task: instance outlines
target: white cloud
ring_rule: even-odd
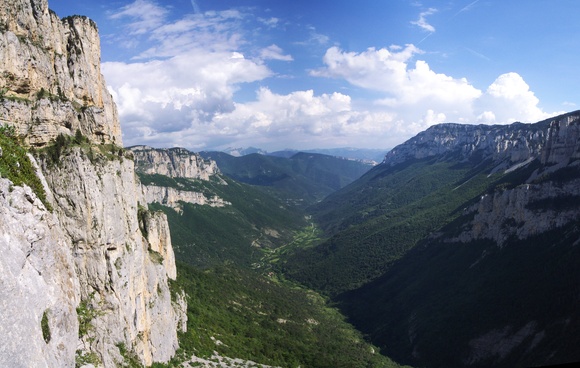
[[[214,116],[234,109],[233,96],[239,84],[261,80],[271,75],[271,71],[265,66],[244,58],[242,54],[227,52],[204,53],[193,51],[168,59],[145,62],[125,63],[116,62],[104,63],[102,67],[118,106],[120,118],[123,124],[125,144],[137,144],[141,138],[164,132],[177,132],[197,124],[211,123]]]
[[[377,96],[374,101],[366,103],[351,96],[345,91],[318,94],[307,88],[283,94],[275,93],[268,85],[268,78],[277,75],[266,63],[272,60],[292,62],[294,58],[270,39],[262,45],[255,44],[256,34],[247,28],[251,25],[277,27],[283,22],[277,18],[266,19],[238,10],[185,14],[169,22],[167,10],[148,0],[138,0],[111,16],[115,19],[129,20],[126,40],[137,43],[146,41],[147,47],[137,52],[133,62],[106,62],[102,68],[118,106],[126,145],[147,144],[158,147],[182,146],[192,149],[210,149],[222,146],[258,146],[265,149],[329,147],[348,146],[387,148],[399,143],[431,125],[443,122],[478,123],[506,123],[516,120],[534,122],[547,116],[539,106],[539,101],[520,75],[513,73],[502,74],[484,92],[465,79],[435,72],[425,60],[417,60],[424,52],[413,45],[370,48],[362,52],[344,51],[337,47],[328,48],[323,58],[324,67],[310,71],[310,76],[343,80],[356,87],[371,91]],[[318,33],[314,27],[306,27],[304,37],[309,37],[307,41],[294,43],[316,49],[331,42],[328,37]],[[255,97],[244,95],[245,102],[239,102],[238,96],[249,82],[257,89]],[[415,24],[431,32],[425,18],[434,13],[434,8],[421,14]]]
[[[326,45],[330,42],[330,38],[326,35],[317,32],[316,28],[312,26],[308,26],[307,28],[309,32],[309,37],[307,40],[295,42],[295,44],[300,45]]]
[[[329,48],[324,57],[326,68],[312,71],[312,75],[344,79],[356,86],[383,92],[388,96],[378,103],[393,107],[403,105],[413,105],[429,101],[440,104],[458,104],[481,96],[481,91],[470,85],[465,78],[456,79],[446,75],[434,72],[425,61],[418,60],[412,69],[410,63],[414,56],[422,52],[413,45],[408,45],[403,48],[391,47],[391,50],[370,48],[361,53],[345,52],[336,47]]]
[[[419,15],[419,19],[416,21],[412,21],[411,24],[419,26],[421,28],[426,31],[431,33],[435,32],[435,30],[434,26],[433,26],[427,22],[426,17],[430,15],[437,13],[437,9],[433,8],[429,8],[428,10],[420,13]]]
[[[530,122],[538,121],[547,118],[555,113],[549,114],[545,112],[538,106],[539,100],[531,90],[528,85],[519,74],[512,72],[500,75],[487,89],[486,92],[475,104],[478,110],[483,111],[483,116],[479,116],[481,122],[490,123],[509,123],[517,121]]]
[[[290,55],[284,55],[282,49],[276,45],[274,44],[273,44],[261,50],[260,55],[261,59],[266,60],[270,59],[273,60],[289,61],[293,61],[293,57]]]
[[[268,18],[258,18],[259,21],[267,26],[271,28],[273,28],[277,27],[280,22],[280,19],[275,17],[272,17]]]
[[[147,44],[152,45],[136,57],[136,59],[143,59],[175,56],[192,49],[197,49],[205,53],[237,50],[245,43],[240,22],[245,16],[238,11],[229,10],[220,12],[207,12],[203,14],[189,14],[175,21],[160,26],[150,32]]]
[[[197,4],[195,0],[191,0],[192,7],[195,14],[200,14],[201,12],[199,5]]]
[[[545,112],[539,107],[539,101],[520,75],[516,73],[509,73],[499,76],[484,92],[474,86],[465,78],[456,78],[433,71],[424,60],[412,60],[423,52],[411,44],[404,47],[392,46],[388,49],[380,49],[370,48],[361,53],[345,52],[336,47],[329,48],[324,57],[325,67],[311,72],[313,76],[343,79],[356,86],[383,93],[385,97],[376,100],[374,104],[397,117],[393,120],[400,123],[400,129],[407,127],[407,133],[411,135],[434,124],[444,122],[475,123],[509,123],[514,121],[535,122],[552,115]]]
[[[216,115],[209,126],[214,133],[214,141],[205,143],[216,145],[220,139],[226,137],[242,145],[258,145],[267,149],[281,149],[278,145],[280,140],[292,143],[293,148],[330,147],[338,145],[350,145],[358,139],[380,147],[385,145],[382,134],[394,117],[387,113],[374,113],[357,111],[353,109],[350,97],[340,93],[324,94],[316,96],[312,90],[294,92],[284,95],[274,93],[267,88],[259,88],[255,101],[242,104],[236,102],[234,110]],[[368,137],[374,135],[377,139],[370,143]]]

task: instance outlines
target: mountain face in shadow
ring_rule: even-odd
[[[507,126],[444,124],[432,127],[389,152],[384,161],[359,179],[313,207],[314,216],[326,233],[327,240],[318,246],[298,252],[284,264],[287,274],[305,284],[330,294],[354,324],[388,355],[401,363],[429,367],[466,366],[524,366],[559,363],[580,360],[577,348],[579,319],[574,311],[579,301],[578,240],[580,236],[580,112],[574,112],[534,124],[515,123]]]

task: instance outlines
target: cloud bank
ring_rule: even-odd
[[[321,58],[322,66],[307,73],[316,80],[337,80],[351,87],[339,92],[319,93],[310,88],[277,94],[268,84],[280,78],[271,65],[294,63],[296,58],[277,44],[269,42],[263,45],[252,42],[251,28],[261,25],[270,29],[283,22],[278,17],[262,18],[242,10],[188,14],[170,20],[169,10],[147,0],[138,0],[109,16],[113,19],[125,21],[127,33],[147,47],[135,48],[135,58],[129,62],[107,62],[103,64],[103,72],[117,103],[124,132],[124,145],[146,144],[158,147],[181,146],[196,150],[222,148],[229,146],[256,146],[270,150],[289,148],[327,148],[340,146],[390,148],[431,125],[444,122],[504,124],[516,121],[534,122],[549,116],[539,106],[539,101],[521,76],[514,72],[502,74],[483,91],[464,79],[436,72],[422,59],[423,51],[413,44],[370,49],[360,52],[343,50],[337,46],[328,47]],[[420,14],[414,24],[431,33],[436,29],[424,19],[434,13],[434,8]],[[329,42],[328,36],[316,34],[314,28],[308,28],[318,47]],[[356,90],[368,91],[377,97],[370,101],[356,97]],[[296,46],[307,47],[308,42],[293,42]]]

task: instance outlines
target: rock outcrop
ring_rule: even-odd
[[[215,195],[209,198],[203,193],[192,191],[179,190],[171,187],[167,187],[152,185],[144,185],[143,187],[146,203],[158,203],[171,208],[181,213],[182,211],[182,207],[181,202],[183,202],[200,205],[207,205],[213,207],[224,207],[231,204],[230,203]]]
[[[74,268],[74,258],[70,249],[70,241],[61,227],[56,216],[49,212],[29,187],[14,187],[9,180],[0,178],[0,311],[0,367],[74,367],[78,328],[76,308],[80,300],[80,284]]]
[[[511,125],[469,125],[449,123],[436,125],[420,133],[387,153],[383,163],[393,166],[411,159],[420,159],[449,154],[459,155],[464,161],[476,156],[477,160],[491,159],[499,164],[507,165],[512,165],[539,156],[546,143],[549,125],[547,121],[534,124],[515,123]]]
[[[204,160],[201,156],[191,152],[183,148],[159,149],[154,149],[147,146],[136,146],[130,148],[134,155],[137,170],[146,174],[158,174],[173,178],[182,178],[208,180],[213,176],[220,173],[215,161],[209,160]]]
[[[478,201],[464,210],[464,214],[471,220],[464,224],[460,234],[449,240],[467,242],[477,239],[489,239],[502,246],[511,239],[524,239],[553,229],[562,227],[580,218],[580,210],[572,204],[580,198],[580,118],[580,112],[574,112],[533,124],[516,124],[509,126],[469,126],[453,124],[443,124],[431,128],[387,154],[385,162],[392,165],[414,158],[418,159],[438,155],[452,154],[459,155],[460,159],[467,160],[474,155],[480,159],[490,159],[496,167],[492,173],[502,169],[504,174],[526,167],[533,167],[519,185],[501,186],[494,191],[483,195]],[[563,170],[554,179],[550,176],[559,170]]]
[[[570,205],[561,205],[551,206],[551,204],[566,201],[571,204],[580,199],[580,179],[574,179],[561,184],[552,182],[525,184],[512,189],[505,189],[496,191],[490,194],[483,195],[477,203],[464,210],[464,214],[473,216],[473,220],[464,225],[464,229],[458,236],[453,238],[454,241],[468,242],[478,239],[490,239],[501,247],[511,239],[523,239],[561,227],[580,218],[580,212],[577,207]],[[580,167],[576,166],[577,171]]]
[[[96,142],[122,144],[120,126],[117,116],[117,111],[100,71],[100,41],[96,24],[88,18],[76,16],[61,19],[53,12],[49,10],[47,0],[2,0],[0,11],[0,84],[2,99],[0,106],[0,121],[13,123],[30,144],[43,147],[59,134],[74,134],[77,129]]]
[[[213,180],[222,185],[228,185],[221,177],[220,172],[215,161],[211,160],[206,160],[202,157],[183,148],[161,149],[156,149],[146,146],[136,146],[129,148],[133,154],[137,172],[144,174],[165,176],[171,178],[179,178],[194,181],[198,180],[207,181]],[[143,190],[145,194],[146,203],[158,203],[174,209],[178,212],[182,212],[182,202],[199,205],[205,205],[215,207],[224,207],[232,204],[214,194],[210,195],[187,188],[181,183],[176,184],[181,186],[178,188],[151,183],[144,183]]]
[[[105,366],[114,366],[124,360],[117,348],[122,345],[136,353],[148,365],[155,361],[166,361],[170,359],[177,347],[176,324],[167,322],[175,320],[167,279],[176,275],[175,262],[166,217],[160,213],[151,214],[143,207],[146,202],[135,175],[132,161],[123,157],[112,159],[102,155],[92,162],[81,148],[74,148],[62,156],[59,165],[44,164],[43,170],[54,199],[55,212],[69,238],[80,286],[80,295],[85,307],[92,311],[86,334],[80,337],[86,353],[96,352]]]
[[[164,214],[148,212],[145,196],[135,172],[133,160],[121,148],[121,134],[115,106],[100,73],[100,52],[98,31],[95,23],[85,17],[74,16],[60,20],[49,8],[46,0],[0,0],[0,125],[14,126],[25,145],[51,148],[56,136],[63,135],[57,150],[38,150],[38,174],[42,179],[50,212],[28,186],[16,186],[5,178],[0,178],[0,277],[0,308],[0,366],[71,367],[87,364],[108,367],[121,366],[128,353],[146,365],[170,360],[178,347],[177,330],[185,327],[185,300],[183,294],[175,293],[172,301],[168,279],[176,277],[175,262],[167,220]]]

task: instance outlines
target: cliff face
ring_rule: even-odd
[[[105,366],[113,366],[122,359],[118,352],[119,343],[129,347],[147,364],[157,361],[168,361],[177,347],[176,323],[179,318],[173,309],[167,279],[176,275],[175,262],[166,217],[160,213],[150,213],[143,208],[146,203],[135,176],[133,162],[129,159],[109,159],[102,157],[92,162],[81,149],[75,148],[62,157],[59,165],[44,165],[46,178],[54,198],[55,211],[69,239],[80,287],[80,295],[85,307],[92,311],[86,335],[80,337],[87,352],[98,352]]]
[[[182,212],[182,207],[180,202],[185,202],[200,205],[206,205],[214,207],[224,207],[230,203],[215,195],[209,198],[202,193],[198,192],[179,190],[174,188],[154,185],[144,185],[143,187],[146,203],[158,203],[171,208],[178,212]]]
[[[0,286],[0,354],[0,366],[9,367],[70,367],[74,366],[78,327],[76,308],[80,300],[80,289],[79,280],[75,272],[74,263],[69,241],[59,224],[57,218],[47,210],[29,187],[14,187],[10,181],[0,178]],[[49,333],[43,335],[42,322],[44,317]]]
[[[26,144],[39,147],[50,146],[56,136],[63,133],[66,146],[58,148],[56,157],[40,150],[38,175],[42,177],[50,212],[28,187],[17,186],[0,177],[0,263],[0,281],[3,286],[0,292],[0,366],[71,367],[88,363],[110,367],[122,364],[124,351],[135,354],[143,364],[168,361],[177,349],[177,329],[184,326],[185,300],[180,294],[173,304],[167,280],[176,277],[175,262],[166,215],[147,211],[145,195],[135,173],[133,158],[122,153],[120,127],[115,106],[100,73],[100,53],[98,32],[95,24],[87,18],[77,16],[61,20],[49,10],[46,0],[0,0],[0,125],[13,126]],[[72,144],[76,131],[89,139]]]
[[[520,145],[505,144],[508,148],[501,152],[502,159],[508,157],[508,173],[527,166],[531,167],[521,181],[507,187],[501,187],[482,196],[479,201],[464,210],[464,214],[472,219],[463,225],[461,233],[449,240],[467,242],[478,239],[489,239],[502,246],[511,239],[524,239],[556,228],[560,228],[580,218],[580,209],[572,204],[580,198],[580,128],[580,112],[575,112],[529,126],[529,131],[519,141]]]
[[[133,154],[137,171],[143,174],[154,175],[161,175],[173,178],[208,181],[214,179],[222,185],[228,184],[220,178],[220,172],[215,161],[204,159],[199,155],[182,148],[162,149],[156,149],[146,146],[137,146],[130,149]],[[146,182],[143,186],[146,203],[158,203],[180,212],[182,211],[181,202],[216,207],[223,207],[232,204],[215,195],[207,195],[203,193],[185,189],[183,185],[179,188],[170,187]]]
[[[538,156],[546,143],[548,126],[546,122],[532,124],[515,123],[509,126],[503,125],[490,126],[486,125],[479,125],[443,124],[433,126],[390,151],[385,157],[383,163],[393,166],[410,159],[420,159],[428,157],[450,154],[460,155],[461,159],[467,160],[477,155],[477,159],[491,159],[506,168],[511,164],[519,163]]]
[[[200,156],[182,148],[162,149],[156,149],[146,146],[136,146],[131,148],[135,158],[137,170],[146,174],[157,174],[167,176],[173,178],[183,178],[209,180],[211,176],[218,174],[219,170],[215,161],[205,160]]]
[[[2,0],[0,14],[0,86],[3,100],[0,106],[0,120],[14,124],[29,143],[38,146],[46,145],[60,133],[73,135],[78,128],[85,135],[97,142],[122,144],[120,127],[115,106],[100,71],[100,42],[97,28],[94,22],[85,17],[71,17],[61,20],[55,13],[50,11],[46,0]]]
[[[567,169],[572,174],[580,168],[580,112],[574,112],[533,124],[516,123],[508,126],[477,126],[454,124],[443,124],[431,127],[403,144],[396,147],[386,155],[383,164],[392,166],[414,159],[421,159],[436,156],[443,160],[450,156],[461,161],[472,160],[490,160],[495,166],[493,173],[509,173],[535,164],[536,169],[530,171],[520,184],[513,187],[505,188],[483,195],[478,202],[465,209],[463,213],[474,218],[462,227],[464,231],[452,240],[466,242],[477,239],[490,239],[502,246],[511,236],[521,239],[563,226],[580,217],[580,211],[573,206],[560,205],[548,207],[536,205],[550,203],[561,202],[562,198],[570,200],[580,198],[580,178],[568,178],[564,182],[551,180],[550,175],[561,169]]]

